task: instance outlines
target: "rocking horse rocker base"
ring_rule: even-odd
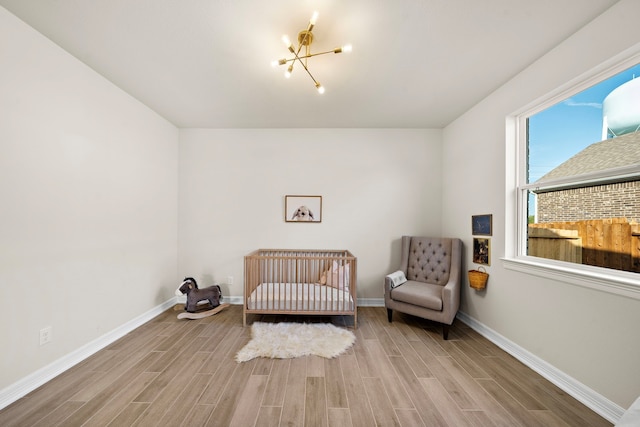
[[[193,320],[208,317],[216,314],[230,306],[230,303],[223,303],[211,309],[207,309],[194,312],[187,312],[185,311],[177,315],[177,319],[189,319]],[[210,307],[210,305],[205,305],[205,307]]]

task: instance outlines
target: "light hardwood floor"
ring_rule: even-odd
[[[176,311],[169,310],[8,407],[0,412],[1,426],[288,426],[452,426],[611,426],[608,422],[517,361],[459,321],[454,322],[447,341],[442,340],[440,327],[430,322],[396,313],[392,324],[387,323],[385,308],[359,308],[356,344],[346,353],[335,359],[312,357],[282,360],[258,359],[239,364],[234,361],[235,353],[249,341],[250,327],[242,328],[241,306],[233,306],[215,316],[198,320],[176,320]],[[250,320],[273,321],[328,321],[341,326],[352,323],[352,318],[318,318],[255,316]]]

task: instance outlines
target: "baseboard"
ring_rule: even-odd
[[[230,296],[228,297],[223,297],[223,302],[229,303],[233,305],[243,305],[244,301],[244,298],[241,296]]]
[[[4,408],[84,360],[160,314],[176,304],[177,298],[175,297],[157,306],[106,334],[92,341],[11,385],[0,391],[0,410]]]
[[[458,312],[457,317],[463,322],[505,351],[586,406],[613,424],[617,423],[626,410],[618,405],[536,356],[463,312]]]
[[[384,299],[382,298],[358,298],[357,303],[358,303],[358,307],[384,307]]]

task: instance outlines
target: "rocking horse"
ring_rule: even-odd
[[[187,318],[188,319],[197,319],[214,315],[230,305],[229,303],[220,304],[220,299],[222,298],[220,286],[216,285],[207,288],[199,289],[196,280],[191,277],[186,277],[181,284],[181,286],[174,292],[178,297],[186,293],[187,300],[184,308],[185,312],[178,315],[179,319]],[[211,309],[204,311],[197,309],[210,305]],[[203,301],[207,301],[208,305],[204,304],[198,305]]]

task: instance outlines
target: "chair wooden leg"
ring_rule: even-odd
[[[392,321],[392,311],[391,309],[387,309],[388,318],[388,322],[391,323]]]
[[[443,327],[443,338],[444,340],[448,340],[449,326],[451,325],[444,324]]]

